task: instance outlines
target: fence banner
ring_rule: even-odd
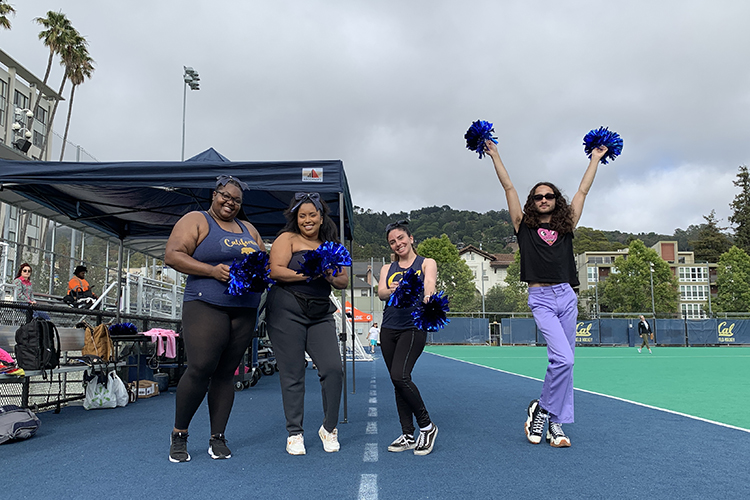
[[[697,321],[688,321],[688,337],[690,345],[720,344],[727,345],[750,344],[750,320],[714,319],[709,320]]]
[[[462,318],[452,317],[447,325],[442,329],[428,334],[428,342],[434,344],[489,344],[489,319],[485,318]]]
[[[638,320],[626,319],[599,319],[599,339],[600,345],[629,345],[628,331],[630,326],[635,324]]]
[[[715,344],[719,342],[717,326],[720,320],[712,319],[708,319],[704,320],[691,320],[687,321],[688,345],[698,345]]]
[[[655,319],[655,343],[663,345],[685,345],[685,320],[665,319]]]
[[[588,321],[579,321],[576,325],[576,345],[599,345],[600,341],[599,322],[598,320],[590,320]]]
[[[502,318],[501,322],[503,330],[503,344],[536,344],[536,325],[533,318]],[[508,333],[506,341],[505,333],[507,324]]]

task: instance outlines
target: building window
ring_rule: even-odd
[[[679,267],[678,271],[679,277],[679,281],[696,282],[708,282],[707,267]]]
[[[613,258],[609,256],[589,256],[587,262],[589,263],[610,264],[613,262]]]
[[[707,316],[700,304],[681,304],[681,308],[683,317],[687,319],[699,319],[706,318]]]
[[[29,98],[24,94],[18,90],[15,91],[14,103],[16,107],[23,109],[28,109],[29,105]]]
[[[47,110],[39,106],[36,111],[35,118],[37,122],[42,124],[46,124],[46,120]]]
[[[33,132],[33,145],[42,149],[44,137],[43,134],[35,130]]]
[[[680,285],[680,292],[681,300],[708,300],[708,285]]]
[[[597,282],[598,280],[598,274],[597,269],[599,268],[592,266],[587,266],[587,281],[592,282]]]
[[[6,123],[7,107],[7,99],[8,85],[6,81],[0,79],[0,126],[4,127]]]

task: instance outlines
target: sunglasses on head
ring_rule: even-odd
[[[541,194],[537,194],[533,195],[533,200],[536,201],[540,201],[543,199],[549,200],[553,200],[557,198],[556,197],[554,193],[547,193],[543,195]]]
[[[408,220],[400,220],[394,223],[390,223],[386,226],[385,230],[388,234],[391,230],[408,225]]]

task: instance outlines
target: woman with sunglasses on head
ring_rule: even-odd
[[[384,310],[380,333],[381,351],[394,386],[397,410],[403,434],[388,446],[388,451],[399,452],[413,449],[415,455],[427,455],[432,451],[438,429],[431,420],[416,384],[412,381],[411,373],[426,344],[427,332],[416,328],[411,314],[417,307],[398,308],[387,304]],[[386,235],[387,241],[395,257],[393,262],[381,269],[378,288],[378,297],[386,302],[398,286],[404,273],[411,269],[422,279],[424,286],[424,298],[434,294],[437,280],[437,266],[435,260],[416,255],[413,237],[408,227],[408,221],[402,220],[386,226]],[[415,430],[414,423],[415,418],[420,430],[418,438],[414,437]]]
[[[246,254],[266,250],[257,230],[249,223],[236,218],[242,206],[242,192],[248,185],[235,178],[223,175],[218,178],[208,211],[196,211],[188,213],[177,222],[166,245],[165,263],[178,271],[188,275],[185,287],[182,318],[183,330],[182,334],[188,361],[187,369],[180,379],[176,395],[174,428],[172,432],[169,460],[173,462],[185,462],[191,460],[187,448],[188,426],[207,393],[211,433],[208,452],[213,459],[224,459],[232,457],[224,434],[234,400],[234,373],[252,340],[260,294],[254,293],[238,296],[227,294],[230,267],[234,260],[242,259]]]
[[[31,266],[27,263],[23,263],[20,267],[13,281],[14,286],[13,291],[14,300],[20,302],[25,302],[30,306],[26,315],[26,321],[29,322],[32,320],[34,313],[31,307],[37,304],[34,298],[32,284],[30,280],[32,272]]]
[[[602,146],[593,150],[590,161],[577,191],[569,205],[556,186],[548,182],[539,182],[531,190],[522,209],[518,194],[492,140],[485,141],[487,154],[491,157],[498,177],[504,189],[520,252],[520,280],[528,283],[528,303],[537,326],[545,338],[549,362],[544,380],[540,398],[532,400],[527,409],[525,432],[528,440],[535,445],[541,442],[547,420],[550,420],[545,439],[554,447],[568,447],[572,444],[562,429],[562,424],[574,422],[573,375],[575,340],[575,327],[577,319],[577,298],[572,288],[579,285],[573,252],[573,232],[581,216],[585,199],[593,183],[600,161],[608,149]]]
[[[303,433],[305,378],[305,351],[309,354],[317,370],[322,390],[324,419],[318,433],[326,452],[337,452],[339,448],[337,426],[343,379],[342,363],[333,315],[337,308],[330,300],[331,288],[341,289],[347,287],[349,280],[345,269],[340,269],[335,275],[329,270],[325,275],[309,277],[299,273],[305,254],[328,241],[339,242],[337,227],[329,215],[329,209],[318,193],[297,193],[284,213],[287,223],[275,240],[270,251],[270,277],[276,281],[268,293],[266,316],[267,328],[277,363],[288,436],[285,450],[292,455],[306,455]]]

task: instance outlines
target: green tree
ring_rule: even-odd
[[[698,231],[697,238],[689,243],[693,248],[695,259],[700,261],[717,262],[721,256],[732,247],[732,243],[730,239],[724,232],[727,228],[718,226],[719,221],[716,217],[714,209],[708,216],[703,216],[707,223],[701,225],[701,229]]]
[[[32,107],[33,115],[29,121],[28,129],[31,130],[32,126],[42,94],[42,88],[47,84],[51,69],[54,56],[61,53],[64,47],[70,44],[77,33],[70,22],[66,15],[61,12],[48,11],[47,16],[43,18],[39,16],[33,20],[45,28],[37,36],[49,50],[49,55],[42,86],[38,91]],[[50,129],[52,124],[51,119],[48,126]]]
[[[516,299],[509,288],[509,287],[497,284],[488,290],[485,295],[485,311],[492,312],[514,312],[516,309]]]
[[[729,222],[735,225],[735,244],[747,252],[750,252],[750,175],[747,166],[743,165],[739,167],[736,181],[733,181],[734,186],[740,188],[740,192],[736,194],[734,199],[730,206],[734,212],[729,217]]]
[[[652,307],[651,296],[651,276],[650,265],[653,265],[653,294],[656,313],[672,313],[678,311],[678,303],[679,293],[677,279],[672,273],[668,264],[658,256],[655,250],[648,248],[641,240],[635,240],[630,243],[627,256],[618,256],[615,260],[614,265],[617,272],[610,274],[604,285],[600,303],[612,312],[621,313],[625,312],[630,313],[651,311]]]
[[[573,241],[573,250],[575,255],[591,251],[611,251],[625,248],[625,245],[616,241],[610,241],[605,232],[582,226],[576,229]]]
[[[514,261],[508,268],[505,280],[507,286],[505,287],[504,294],[508,303],[511,308],[507,311],[514,312],[526,312],[530,311],[528,304],[528,285],[520,280],[520,252],[515,252]]]
[[[717,272],[717,282],[718,294],[713,306],[716,311],[723,312],[750,312],[750,257],[746,251],[737,246],[733,246],[719,258]]]
[[[437,285],[437,290],[442,290],[450,297],[450,307],[452,311],[461,312],[471,311],[476,305],[475,296],[476,291],[472,281],[473,275],[469,267],[459,256],[458,250],[451,242],[447,235],[443,234],[440,238],[429,238],[418,245],[417,253],[427,258],[431,258],[436,261],[438,270]]]
[[[84,37],[79,37],[76,44],[67,49],[63,58],[66,68],[66,74],[72,85],[68,105],[68,110],[60,157],[60,161],[63,161],[64,154],[68,135],[75,91],[77,87],[83,83],[87,78],[91,78],[94,70],[94,61],[90,56],[86,47],[87,43]]]
[[[0,0],[0,27],[6,29],[11,30],[11,24],[9,18],[8,20],[8,15],[15,15],[15,8],[3,0]]]

